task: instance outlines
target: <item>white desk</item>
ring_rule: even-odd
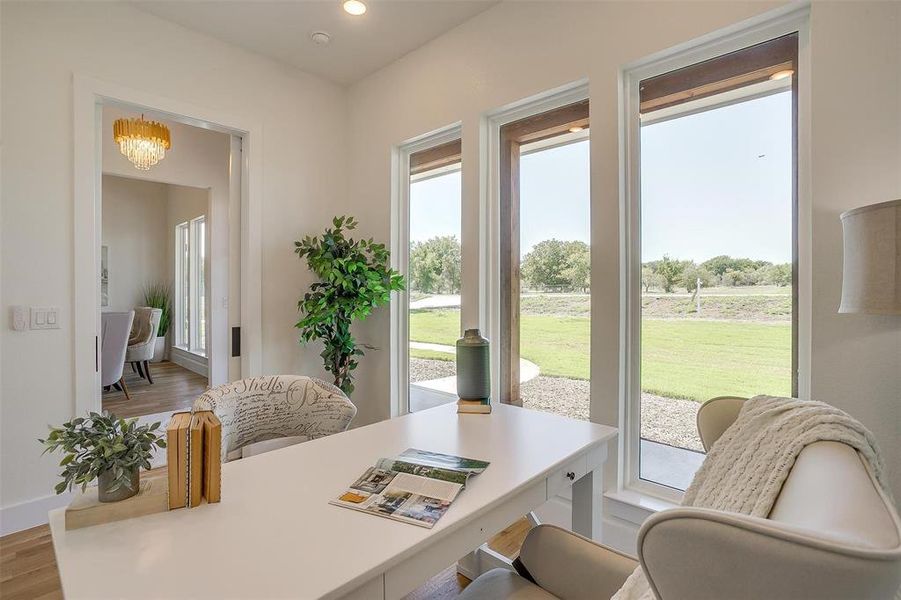
[[[570,420],[544,413],[496,404],[492,415],[456,415],[454,404],[439,407],[223,465],[223,502],[65,532],[63,510],[50,512],[50,524],[64,593],[67,600],[105,598],[400,598],[527,512],[559,493],[573,479],[574,530],[590,536],[600,525],[601,473],[607,442],[617,435],[614,428]],[[473,478],[438,524],[431,530],[327,504],[380,457],[390,457],[410,447],[489,460],[492,466]]]

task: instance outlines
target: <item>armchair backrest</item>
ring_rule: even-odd
[[[197,398],[193,405],[193,410],[212,410],[222,423],[222,459],[224,463],[246,446],[268,440],[291,437],[319,438],[346,430],[356,412],[356,407],[340,389],[319,379],[303,376],[280,375],[244,379],[214,387]]]
[[[117,382],[122,377],[126,350],[134,316],[134,311],[126,312],[101,312],[101,385],[105,387]]]
[[[135,315],[129,340],[129,345],[132,346],[139,344],[153,344],[158,333],[162,315],[162,310],[158,308],[146,307],[138,307],[134,309]]]
[[[687,507],[659,512],[643,523],[638,540],[639,558],[651,584],[661,598],[791,599],[802,598],[892,598],[901,583],[901,521],[890,498],[885,494],[854,449],[842,443],[823,441],[808,445],[797,458],[767,519],[714,510]],[[720,398],[709,401],[698,412],[698,426],[702,441],[708,449],[739,414],[743,398]]]

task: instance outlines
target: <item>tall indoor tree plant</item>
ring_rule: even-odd
[[[354,230],[359,223],[351,215],[333,218],[333,226],[317,237],[306,236],[302,241],[295,242],[295,251],[300,258],[305,258],[308,266],[318,279],[298,303],[302,318],[295,326],[301,330],[301,342],[305,344],[320,339],[324,346],[321,356],[326,370],[333,375],[335,385],[348,395],[354,391],[353,372],[358,366],[358,358],[364,354],[360,346],[371,349],[369,345],[357,343],[350,331],[353,320],[363,320],[371,314],[372,310],[389,302],[391,292],[405,289],[403,277],[396,271],[390,268],[389,253],[384,244],[376,243],[371,239],[355,240],[346,236],[344,232]]]

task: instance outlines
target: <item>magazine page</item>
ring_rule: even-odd
[[[455,471],[459,471],[474,474],[483,472],[488,467],[490,463],[485,461],[409,448],[394,459],[400,461],[420,465]]]
[[[461,484],[378,468],[372,466],[346,491],[330,503],[430,528],[446,513],[451,503],[462,488]]]
[[[392,459],[382,458],[376,464],[377,468],[385,470],[411,474],[432,479],[454,482],[464,486],[470,474],[466,472],[446,469],[418,464],[397,459]]]

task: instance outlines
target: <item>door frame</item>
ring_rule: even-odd
[[[241,137],[243,141],[241,164],[240,301],[241,317],[241,377],[247,377],[261,373],[261,281],[262,128],[254,120],[116,84],[76,73],[73,78],[73,291],[73,301],[74,411],[77,416],[90,411],[101,412],[102,406],[100,384],[100,279],[102,144],[102,108],[104,104],[125,104],[164,114],[173,121]]]

